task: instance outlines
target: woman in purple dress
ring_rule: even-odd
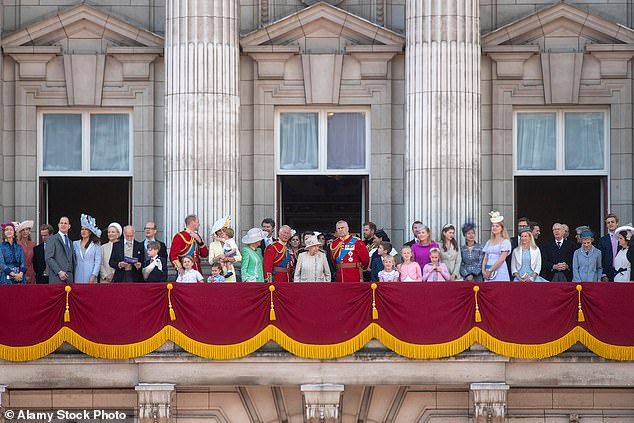
[[[485,281],[510,281],[510,277],[508,271],[505,260],[508,255],[511,251],[511,245],[508,233],[505,228],[503,223],[504,217],[497,211],[489,212],[491,224],[491,237],[486,243],[483,249],[485,253],[482,266],[482,272]]]
[[[439,245],[432,239],[430,230],[428,226],[423,226],[416,234],[417,242],[411,246],[412,252],[414,257],[414,261],[418,263],[422,270],[426,264],[430,263],[429,255],[432,248],[439,248]]]

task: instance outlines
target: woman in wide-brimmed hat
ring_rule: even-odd
[[[260,248],[258,248],[262,240],[268,236],[268,233],[259,228],[251,228],[242,239],[242,243],[246,245],[241,249],[242,255],[242,262],[241,273],[243,282],[264,282],[263,269],[263,256]]]
[[[614,271],[614,282],[627,282],[634,281],[634,275],[632,271],[632,265],[634,261],[634,227],[630,224],[618,228],[614,231],[617,237],[618,244],[620,248],[613,261]]]
[[[108,283],[112,282],[114,276],[115,270],[114,268],[110,267],[109,262],[114,243],[118,241],[122,234],[122,226],[116,222],[111,222],[107,228],[107,234],[108,242],[101,245],[101,250],[102,260],[100,270],[100,283]]]
[[[33,257],[36,244],[31,238],[31,233],[34,223],[32,220],[26,220],[17,224],[15,229],[17,241],[23,248],[25,258],[26,274],[27,283],[36,283],[36,276],[33,265]]]

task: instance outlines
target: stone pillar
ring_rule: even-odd
[[[444,224],[453,223],[457,228],[468,219],[480,224],[480,61],[479,0],[406,0],[406,83],[407,131],[405,178],[406,224],[420,220],[431,228],[434,238],[439,239],[439,232]]]
[[[4,385],[0,384],[0,423],[5,423],[5,413],[7,405],[7,402],[5,396],[7,395],[6,393],[7,389],[7,385]]]
[[[235,227],[238,217],[239,192],[238,177],[238,130],[239,98],[238,91],[239,69],[239,22],[238,0],[195,1],[167,0],[166,8],[165,71],[166,75],[165,102],[166,115],[165,130],[165,223],[167,240],[184,227],[184,217],[191,213],[198,214],[201,222],[201,232],[208,241],[209,230],[214,221],[229,214]]]
[[[509,389],[509,385],[502,383],[471,383],[470,388],[473,393],[474,401],[474,423],[502,423],[505,421],[507,400],[507,393]]]
[[[344,390],[344,385],[336,384],[303,384],[301,388],[306,415],[305,418],[308,423],[335,423],[339,421],[339,411],[342,394]]]
[[[149,383],[141,383],[135,386],[138,395],[139,419],[139,423],[169,423],[171,420],[171,409],[172,395],[174,391],[174,384],[160,383],[153,384]]]

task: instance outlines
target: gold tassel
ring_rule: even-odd
[[[67,285],[65,286],[66,298],[66,302],[64,314],[64,322],[70,322],[70,318],[69,301],[69,295],[71,290],[72,290],[71,286]]]
[[[168,303],[170,320],[175,322],[176,318],[175,311],[174,311],[171,300],[171,291],[173,288],[173,284],[168,282],[167,286],[168,292]]]
[[[478,302],[478,292],[480,288],[476,284],[473,288],[475,299],[475,322],[478,323],[482,321],[481,313],[480,312]]]
[[[376,307],[376,292],[377,286],[376,282],[371,284],[372,294],[372,319],[377,321],[379,317],[377,308]]]
[[[269,285],[270,297],[270,308],[269,319],[270,321],[274,321],[276,320],[276,316],[274,306],[273,297],[273,293],[275,290],[275,286],[273,285]]]
[[[584,314],[582,309],[581,298],[582,285],[579,284],[575,286],[578,293],[578,322],[585,322],[585,319]]]

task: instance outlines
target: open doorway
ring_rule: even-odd
[[[516,197],[515,220],[520,217],[526,216],[531,220],[539,222],[541,226],[541,235],[540,239],[542,243],[553,239],[551,228],[555,220],[568,225],[571,233],[571,240],[574,240],[575,228],[582,225],[589,225],[597,238],[600,236],[602,228],[602,219],[607,201],[606,194],[606,178],[602,176],[580,176],[558,177],[551,176],[525,177],[515,177],[515,193]]]
[[[349,223],[350,233],[361,233],[363,221],[367,219],[367,176],[284,175],[279,177],[279,189],[278,206],[280,222],[290,226],[298,232],[312,230],[323,232],[334,232],[337,220],[345,220]]]
[[[52,224],[56,231],[59,218],[64,215],[69,217],[71,224],[70,239],[80,239],[80,214],[86,213],[94,217],[98,226],[102,231],[102,241],[107,240],[106,227],[110,222],[117,222],[124,226],[131,222],[130,213],[131,177],[47,177],[40,179],[40,222]]]

